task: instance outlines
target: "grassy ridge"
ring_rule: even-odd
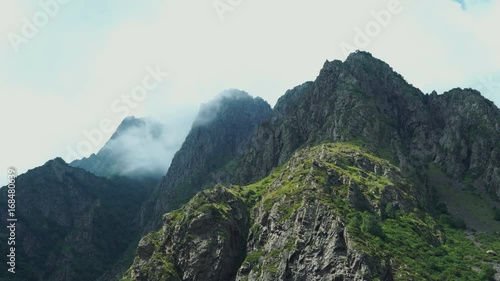
[[[491,265],[500,263],[500,259],[485,253],[490,249],[498,251],[500,247],[500,238],[492,234],[480,233],[466,235],[462,227],[449,220],[445,210],[432,216],[423,209],[415,207],[407,212],[390,204],[384,205],[380,203],[381,195],[386,188],[395,189],[411,204],[419,205],[414,195],[417,187],[407,179],[361,168],[362,165],[374,165],[396,173],[398,169],[388,161],[373,155],[361,147],[349,143],[321,144],[303,150],[289,162],[273,171],[269,176],[258,182],[247,186],[232,186],[229,191],[244,202],[251,216],[250,233],[258,238],[262,226],[253,220],[255,207],[267,212],[273,208],[277,209],[281,222],[292,221],[299,208],[303,208],[303,197],[314,198],[320,203],[328,207],[332,215],[341,217],[355,243],[357,249],[373,257],[377,257],[383,262],[390,262],[395,280],[492,280],[495,271]],[[190,201],[189,206],[170,213],[167,217],[171,224],[187,224],[193,217],[202,213],[211,212],[222,217],[227,216],[229,205],[206,202],[201,192]],[[283,246],[267,253],[260,249],[248,253],[244,262],[270,273],[278,273],[278,263],[273,263],[295,247],[295,238],[290,236]],[[351,185],[356,186],[374,207],[370,210],[358,208],[348,201]],[[166,260],[163,271],[173,270],[172,259],[156,257],[156,260]],[[332,175],[336,178],[343,178],[344,184],[331,182]],[[174,272],[170,272],[168,276],[175,276]],[[156,239],[152,234],[149,239]]]

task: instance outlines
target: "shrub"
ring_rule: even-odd
[[[445,203],[444,203],[441,202],[436,205],[436,210],[438,214],[448,214],[448,211]]]
[[[496,272],[494,268],[490,265],[484,265],[479,273],[479,276],[480,280],[485,281],[493,281],[495,280],[494,276]]]
[[[356,213],[350,220],[348,224],[348,229],[353,230],[359,230],[361,226],[362,221],[361,217],[357,214]]]
[[[444,224],[447,224],[454,228],[459,229],[466,229],[466,224],[464,220],[460,218],[456,218],[449,215],[441,215],[439,218],[440,222]]]
[[[384,219],[390,218],[391,219],[395,219],[399,218],[399,209],[395,204],[391,203],[388,203],[384,210]]]

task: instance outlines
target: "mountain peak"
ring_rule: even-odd
[[[356,50],[358,51],[353,52],[348,55],[347,60],[354,58],[359,59],[372,59],[379,60],[374,57],[373,56],[370,52],[360,50]]]
[[[176,147],[181,145],[170,137],[169,132],[165,125],[149,118],[138,118],[133,116],[129,116],[123,120],[111,138],[97,154],[93,154],[89,157],[73,161],[70,166],[82,168],[97,175],[106,177],[123,176],[130,178],[150,180],[158,180],[163,175],[174,152],[171,146]]]
[[[52,164],[63,165],[67,165],[67,164],[61,157],[57,157],[53,159],[46,162],[44,165]]]
[[[233,99],[253,99],[253,97],[251,95],[244,91],[237,89],[228,89],[219,94],[216,98],[217,99],[222,99],[226,98]]]
[[[48,161],[43,165],[40,167],[49,167],[55,170],[62,170],[68,168],[69,166],[62,158],[58,157]]]
[[[125,117],[117,128],[114,134],[112,135],[111,139],[113,139],[118,138],[121,134],[134,127],[140,127],[145,125],[146,123],[142,118],[138,118],[134,116],[129,116]]]
[[[148,227],[153,227],[159,223],[158,217],[147,212],[153,212],[158,215],[178,207],[197,192],[215,183],[224,182],[230,177],[231,169],[236,163],[232,161],[238,157],[244,150],[245,146],[250,142],[258,127],[264,120],[268,120],[272,113],[270,105],[261,98],[254,98],[245,92],[237,90],[230,90],[224,92],[208,103],[201,106],[200,111],[192,127],[181,148],[175,155],[166,175],[159,186],[153,193],[150,201],[146,202],[141,218],[149,221],[151,217],[155,217]],[[183,194],[176,198],[170,194]]]
[[[373,56],[371,53],[363,51],[358,51],[350,54],[347,58],[344,63],[345,65],[349,66],[350,69],[355,70],[361,70],[366,72],[375,73],[382,72],[391,73],[395,72],[391,66],[385,62]]]
[[[230,89],[219,94],[216,98],[209,102],[201,105],[200,110],[193,125],[193,128],[209,124],[218,119],[234,118],[230,116],[241,114],[245,112],[251,115],[272,111],[270,105],[261,98],[259,97],[254,98],[246,92],[244,91],[234,89]]]

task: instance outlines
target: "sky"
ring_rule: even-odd
[[[179,145],[187,133],[201,103],[207,102],[226,89],[235,88],[263,98],[272,105],[289,89],[306,81],[314,80],[326,60],[345,59],[350,50],[365,50],[388,63],[412,84],[426,93],[436,90],[439,94],[456,87],[470,87],[478,89],[489,99],[500,105],[500,42],[497,29],[500,24],[500,0],[352,0],[348,1],[332,0],[204,0],[200,1],[164,0],[122,1],[116,0],[1,0],[0,5],[0,102],[3,106],[0,115],[2,134],[0,145],[0,169],[15,167],[20,174],[59,156],[68,161],[97,152],[111,135],[122,119],[128,115],[147,116],[166,124]],[[5,183],[4,177],[0,176],[0,185]]]

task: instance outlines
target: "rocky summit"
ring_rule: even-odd
[[[500,183],[500,109],[476,90],[456,88],[442,94],[432,93],[426,94],[410,84],[387,64],[368,53],[357,51],[343,61],[326,61],[317,78],[287,91],[273,108],[265,101],[238,90],[228,90],[201,107],[188,135],[162,179],[146,184],[128,172],[119,177],[100,174],[99,162],[89,159],[73,164],[87,170],[71,167],[58,158],[19,177],[19,201],[36,207],[21,209],[33,212],[26,215],[21,238],[28,270],[20,271],[19,280],[94,280],[150,281],[163,280],[202,281],[297,280],[306,281],[343,280],[500,280]],[[105,166],[121,165],[119,158],[108,156],[103,152]],[[129,126],[143,128],[141,121],[128,119]],[[49,231],[49,226],[57,226],[57,232]],[[113,138],[118,138],[123,130],[118,130]]]

